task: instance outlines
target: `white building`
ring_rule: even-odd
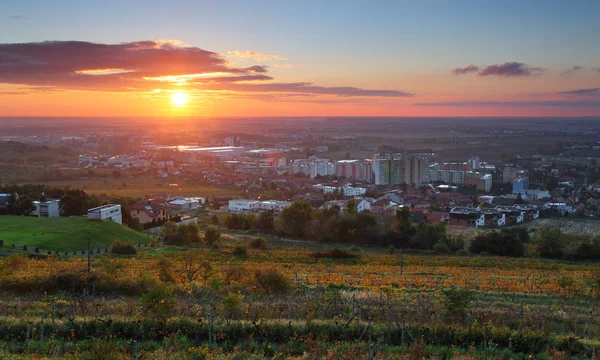
[[[184,198],[176,199],[169,202],[169,206],[174,209],[179,210],[188,210],[199,209],[200,205],[205,203],[205,198],[199,197],[188,197]]]
[[[354,187],[346,185],[344,186],[343,187],[343,192],[344,196],[352,197],[356,196],[360,196],[366,194],[366,188],[360,187]]]
[[[39,201],[32,201],[35,208],[31,215],[39,217],[60,217],[60,200],[48,199],[44,199]]]
[[[261,211],[265,211],[272,210],[276,212],[280,212],[284,209],[292,204],[291,202],[287,201],[270,200],[267,200],[263,201],[259,201],[253,209],[254,210]]]
[[[403,168],[404,164],[403,158],[403,154],[397,153],[388,153],[384,154],[375,154],[373,158],[373,171],[376,185],[400,185],[404,180],[403,174],[404,174]]]
[[[236,199],[234,200],[230,200],[229,203],[229,211],[232,212],[240,212],[253,210],[257,205],[259,201],[255,200],[245,199]]]
[[[108,205],[104,205],[96,208],[88,209],[88,219],[92,220],[101,221],[112,221],[122,225],[122,212],[121,205],[109,204]]]

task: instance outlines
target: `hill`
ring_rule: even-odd
[[[29,247],[38,247],[43,250],[76,251],[87,249],[87,242],[89,237],[93,249],[109,247],[116,239],[136,244],[149,242],[150,238],[140,233],[112,222],[101,222],[91,221],[84,217],[37,218],[33,217],[0,216],[0,240],[4,240],[5,244],[27,245]]]

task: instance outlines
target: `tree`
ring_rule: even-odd
[[[401,233],[405,233],[412,236],[415,232],[412,220],[410,218],[410,211],[407,207],[403,207],[398,209],[396,213],[397,225],[397,231]]]
[[[182,271],[186,276],[187,279],[190,283],[194,281],[203,270],[206,276],[210,272],[211,268],[210,264],[203,259],[201,253],[196,250],[192,249],[183,253],[183,261],[182,263],[183,267]]]
[[[11,212],[13,215],[24,216],[29,216],[35,209],[33,202],[28,196],[19,196],[12,204],[11,208]]]
[[[352,199],[348,201],[344,209],[344,214],[351,215],[357,214],[358,210],[356,201],[353,199]]]
[[[264,233],[266,233],[271,232],[274,228],[274,213],[273,209],[268,211],[264,211],[260,213],[257,220],[255,225],[258,230]]]
[[[193,222],[190,222],[186,224],[182,224],[178,226],[178,231],[183,240],[183,242],[187,244],[192,243],[199,243],[201,240],[200,233],[200,229],[197,223]]]
[[[304,200],[298,200],[293,202],[290,206],[285,208],[281,213],[282,226],[282,230],[287,234],[294,237],[304,238],[310,234],[310,226],[313,216],[314,211],[311,202]]]
[[[88,199],[85,193],[81,190],[68,190],[61,199],[60,205],[61,211],[61,216],[77,216],[86,215],[89,208]]]
[[[561,238],[562,234],[560,228],[556,227],[547,226],[537,230],[534,236],[534,247],[538,256],[545,258],[558,258],[562,256],[565,245]]]
[[[213,245],[219,242],[221,234],[220,234],[219,230],[214,227],[210,226],[205,230],[204,235],[204,242],[209,245]]]
[[[219,224],[219,219],[217,215],[215,214],[214,213],[211,217],[211,223],[216,226],[220,225]]]
[[[519,257],[524,255],[524,247],[520,231],[511,229],[511,230],[504,229],[504,230],[478,234],[471,242],[469,249],[472,253],[477,254],[484,252],[499,256],[510,256]]]
[[[437,224],[430,224],[422,223],[417,226],[415,235],[411,238],[409,242],[409,247],[418,249],[427,250],[432,249],[434,245],[438,243],[445,242],[447,238],[446,233],[446,229],[445,224],[441,223]]]

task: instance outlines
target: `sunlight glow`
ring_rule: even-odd
[[[187,102],[188,98],[188,94],[186,92],[180,91],[176,91],[178,92],[174,92],[171,96],[171,100],[174,105],[178,107],[180,107],[184,106]]]

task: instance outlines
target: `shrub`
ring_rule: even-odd
[[[486,233],[480,233],[472,240],[469,249],[471,253],[478,254],[485,252],[500,256],[512,256],[519,257],[524,255],[524,246],[519,234],[511,230],[503,230],[501,231],[494,231]]]
[[[388,254],[392,255],[395,254],[395,248],[394,246],[390,244],[388,247]]]
[[[354,258],[358,257],[358,255],[347,252],[347,251],[336,248],[333,249],[328,251],[322,252],[313,252],[312,256],[313,255],[315,258],[326,258],[339,259]]]
[[[564,243],[561,238],[562,233],[560,229],[556,227],[545,227],[540,229],[535,233],[534,238],[535,249],[538,256],[545,258],[558,258],[562,256],[564,247]]]
[[[447,254],[451,252],[450,248],[444,243],[438,243],[433,246],[434,253],[435,252],[441,254]]]
[[[227,324],[232,319],[239,317],[242,311],[241,307],[243,303],[244,297],[241,293],[229,293],[222,302],[223,307],[225,312],[225,317],[227,320]]]
[[[467,311],[471,306],[474,300],[474,295],[472,291],[468,289],[452,287],[448,289],[442,290],[442,296],[441,301],[444,307],[446,315],[449,317],[459,317],[461,318],[465,316]]]
[[[462,248],[464,249],[457,250],[455,254],[461,256],[470,256],[471,254],[468,249]]]
[[[220,234],[219,230],[214,227],[211,226],[206,229],[204,233],[204,239],[205,243],[209,245],[213,245],[219,242],[221,234]]]
[[[133,244],[118,240],[113,243],[113,244],[111,248],[111,253],[115,254],[128,255],[135,255],[137,254],[137,250]]]
[[[239,256],[245,256],[247,255],[247,251],[246,246],[245,246],[242,244],[236,244],[235,248],[234,246],[233,254]]]
[[[268,245],[265,239],[261,237],[256,237],[247,241],[246,246],[247,248],[252,249],[259,249],[264,250],[268,249]]]
[[[162,284],[158,284],[146,290],[141,296],[139,303],[145,317],[148,316],[157,320],[164,321],[170,317],[172,313],[175,300],[175,297],[170,289],[166,286]]]
[[[287,293],[291,289],[291,285],[289,279],[285,275],[278,271],[274,269],[259,269],[261,270],[256,270],[254,274],[255,280],[259,287],[265,292],[267,296]]]

